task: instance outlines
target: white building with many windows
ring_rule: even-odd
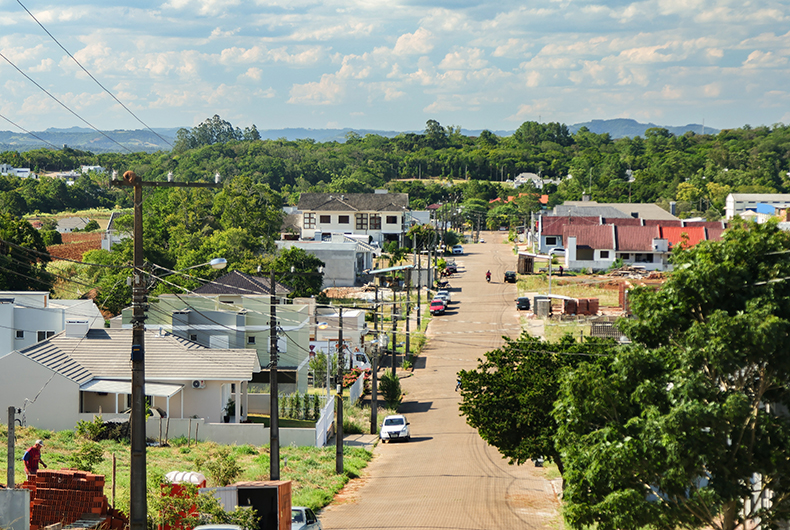
[[[300,238],[304,240],[331,240],[332,233],[359,236],[367,236],[368,242],[382,244],[389,241],[400,241],[408,206],[408,194],[377,191],[376,193],[356,194],[302,193],[297,208],[301,213]]]

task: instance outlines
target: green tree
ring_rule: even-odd
[[[46,264],[51,260],[41,235],[26,221],[2,212],[0,216],[0,290],[21,291],[33,290],[38,291],[50,291],[54,283],[54,277],[46,271]]]
[[[525,332],[516,340],[505,338],[505,344],[500,348],[487,352],[474,370],[463,370],[459,373],[462,400],[460,409],[470,426],[474,427],[485,441],[494,446],[513,464],[523,464],[526,460],[544,457],[556,463],[560,472],[564,470],[563,459],[555,447],[556,423],[551,414],[564,370],[577,366],[583,361],[606,352],[609,344],[590,338],[581,344],[568,334],[557,342],[546,342]]]
[[[323,271],[319,271],[326,264],[314,255],[298,247],[292,247],[281,251],[265,260],[261,265],[261,271],[276,271],[276,281],[293,289],[289,297],[308,297],[320,295],[323,284]]]
[[[635,320],[621,321],[620,327],[635,343],[601,364],[582,364],[563,381],[554,414],[560,429],[556,444],[565,461],[565,516],[573,528],[595,526],[601,530],[649,528],[710,528],[725,530],[747,527],[758,519],[763,528],[774,528],[790,514],[790,461],[786,457],[790,436],[790,420],[784,412],[790,404],[790,343],[787,339],[790,328],[790,235],[771,223],[730,227],[720,242],[707,241],[673,254],[674,271],[660,290],[634,289],[631,298]],[[769,503],[752,503],[753,498],[771,498]]]

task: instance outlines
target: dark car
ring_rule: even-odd
[[[515,271],[506,271],[504,274],[504,282],[515,283],[516,283],[517,279],[517,276]]]
[[[527,297],[520,297],[515,300],[516,302],[516,309],[519,310],[529,310],[530,308],[530,299]]]

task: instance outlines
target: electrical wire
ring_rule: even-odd
[[[7,57],[0,52],[0,56],[22,75],[42,91],[73,115],[92,129],[131,154],[133,154],[132,150],[116,141],[87,121],[48,91],[24,72],[14,63]]]
[[[157,133],[143,121],[123,103],[111,92],[100,83],[74,56],[67,50],[27,8],[20,0],[16,0],[19,4],[42,29],[92,80],[120,105],[141,124],[147,129],[172,148],[174,147],[171,143]]]
[[[56,150],[60,150],[61,148],[40,137],[17,124],[8,118],[0,114],[0,117],[9,123],[33,137],[43,142],[51,147]]]

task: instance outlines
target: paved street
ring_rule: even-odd
[[[429,328],[429,341],[411,376],[401,379],[406,394],[401,410],[411,422],[412,441],[408,443],[378,444],[374,451],[375,456],[364,477],[353,481],[332,505],[320,514],[324,529],[492,529],[557,528],[559,519],[557,502],[550,483],[543,478],[543,469],[531,465],[509,466],[494,447],[488,447],[458,413],[459,396],[454,390],[457,371],[477,366],[475,361],[487,351],[501,345],[501,335],[517,336],[519,319],[514,304],[516,285],[502,283],[504,271],[516,269],[512,246],[501,243],[505,233],[485,233],[486,244],[464,246],[467,254],[456,257],[460,272],[451,279],[453,301],[446,315],[435,317]],[[492,271],[492,284],[485,283],[485,271]]]

